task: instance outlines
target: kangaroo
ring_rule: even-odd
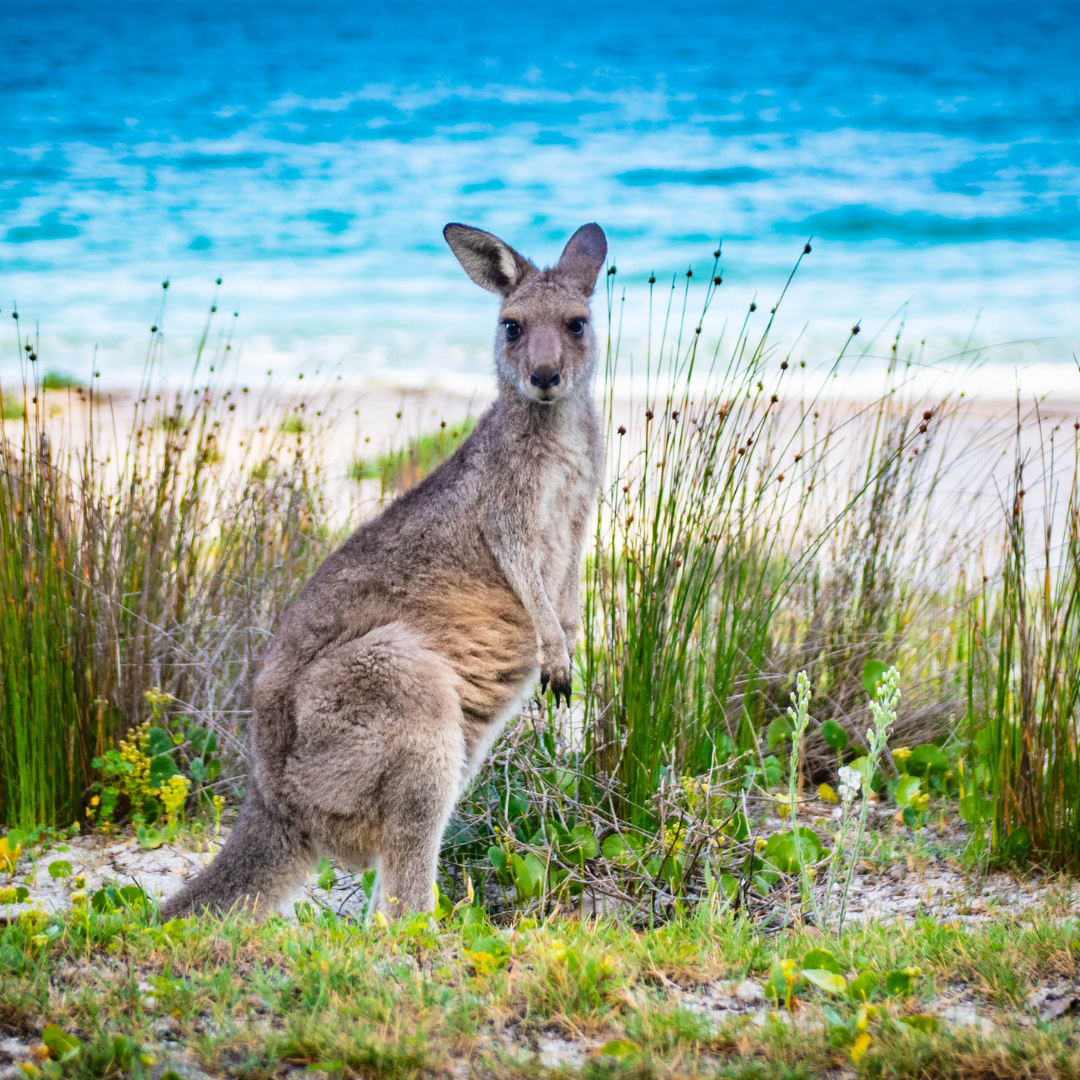
[[[224,912],[237,905],[273,910],[321,854],[331,854],[348,866],[378,869],[371,909],[389,916],[432,909],[440,841],[453,808],[508,718],[536,681],[570,704],[571,666],[579,620],[580,565],[584,536],[600,487],[604,445],[592,392],[598,351],[588,305],[608,250],[605,235],[595,222],[577,229],[554,267],[542,270],[491,233],[452,222],[443,234],[470,279],[502,298],[494,351],[498,397],[453,456],[354,533],[320,565],[283,617],[254,688],[254,719],[249,731],[247,792],[235,827],[215,861],[162,906],[163,919],[201,910]]]

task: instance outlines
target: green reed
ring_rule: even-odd
[[[65,526],[65,492],[62,478],[58,475],[45,429],[40,389],[35,379],[24,388],[18,414],[7,398],[0,409],[0,818],[9,824],[23,826],[71,821],[73,800],[81,792],[87,773],[86,737],[90,728],[89,697],[80,656],[74,646],[79,630],[74,598],[77,587],[69,572],[72,562],[72,538]],[[21,356],[24,351],[21,335],[17,335]],[[7,420],[13,413],[19,417],[16,423]]]
[[[1080,872],[1080,758],[1078,722],[1080,711],[1080,436],[1074,426],[1070,445],[1063,452],[1057,445],[1068,429],[1052,428],[1037,409],[1028,422],[1038,438],[1034,459],[1021,444],[1022,421],[1018,411],[1013,476],[1006,503],[1000,578],[983,577],[983,590],[972,602],[968,716],[976,784],[985,788],[990,799],[983,812],[990,824],[990,851],[1000,859],[1031,855],[1051,867]],[[1042,484],[1043,510],[1030,517],[1026,506],[1028,491]]]
[[[66,823],[79,818],[92,760],[146,714],[145,691],[158,686],[176,698],[176,710],[217,731],[236,764],[256,667],[274,621],[331,542],[316,446],[319,430],[290,437],[280,431],[285,406],[221,384],[231,346],[226,337],[211,346],[209,318],[185,388],[165,390],[161,376],[162,333],[155,326],[126,434],[113,414],[120,403],[92,389],[68,388],[68,419],[56,422],[45,410],[49,398],[36,376],[37,357],[24,382],[22,424],[3,428],[0,511],[0,739],[0,813],[8,824]],[[85,418],[81,432],[71,415]]]
[[[703,325],[721,282],[714,264],[696,319],[687,323],[692,275],[673,287],[654,321],[654,283],[650,283],[650,320],[664,327],[645,360],[646,399],[638,404],[644,430],[628,433],[616,427],[614,398],[608,390],[609,449],[616,478],[604,497],[586,581],[584,664],[587,754],[597,774],[618,778],[627,816],[645,825],[658,784],[668,775],[697,775],[741,754],[744,769],[762,764],[758,735],[783,709],[797,670],[806,668],[815,682],[815,715],[845,721],[858,740],[866,727],[859,674],[869,655],[891,664],[918,633],[926,607],[938,622],[954,598],[900,585],[899,575],[937,582],[928,547],[921,551],[896,539],[924,523],[947,459],[947,436],[955,408],[948,400],[928,404],[903,393],[906,372],[892,350],[887,391],[872,404],[844,413],[821,404],[822,391],[856,339],[856,327],[824,376],[808,381],[790,355],[775,354],[769,340],[779,301],[756,336],[750,336],[752,305],[732,343],[721,339],[709,356],[701,346]],[[957,679],[948,654],[923,690],[946,695],[928,725],[940,724]],[[618,329],[606,362],[609,389],[618,365]]]

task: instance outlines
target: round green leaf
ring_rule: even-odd
[[[821,730],[822,737],[828,746],[838,751],[843,750],[849,744],[849,736],[843,727],[834,720],[828,720],[822,725]]]
[[[776,787],[781,783],[782,773],[779,760],[774,755],[770,755],[765,758],[763,763],[766,785],[769,787]]]
[[[949,769],[949,761],[940,748],[932,744],[921,744],[911,749],[911,753],[906,762],[906,771],[913,776],[928,776],[933,773],[943,773]]]
[[[91,906],[94,913],[103,914],[115,910],[119,905],[119,896],[116,889],[111,887],[97,889],[91,896]]]
[[[848,985],[848,993],[855,1001],[867,1001],[872,993],[877,990],[880,984],[880,978],[878,974],[870,970],[864,970]]]
[[[56,1025],[48,1025],[43,1029],[41,1037],[44,1044],[49,1050],[54,1059],[65,1063],[74,1059],[80,1052],[82,1048],[82,1042],[75,1036],[65,1033]]]
[[[912,991],[913,979],[909,971],[903,970],[893,970],[885,974],[884,984],[886,993],[892,996],[906,996]]]
[[[1026,827],[1021,826],[1013,830],[1008,836],[1005,843],[1006,848],[1009,854],[1015,856],[1020,856],[1026,853],[1030,849],[1032,845],[1029,833]]]
[[[150,787],[155,788],[160,787],[179,772],[175,763],[170,753],[160,753],[151,759],[150,767],[149,782]]]
[[[139,910],[147,906],[148,900],[146,893],[140,886],[134,885],[127,885],[122,887],[118,891],[118,895],[120,903],[134,910]]]
[[[592,830],[587,825],[580,825],[575,827],[570,831],[569,840],[562,845],[562,849],[577,858],[591,859],[597,856],[599,849],[599,844]]]
[[[839,962],[831,952],[817,947],[807,952],[802,959],[802,968],[819,969],[839,974],[842,970]]]
[[[172,736],[162,728],[152,727],[148,732],[147,754],[152,758],[163,753],[169,753],[173,748],[174,744]]]
[[[769,838],[762,852],[763,857],[781,872],[790,874],[798,872],[800,868],[800,848],[802,865],[812,865],[820,859],[823,849],[817,836],[807,827],[799,827],[797,836],[793,833],[778,833]]]
[[[876,698],[879,685],[884,678],[888,670],[887,666],[879,661],[869,659],[863,666],[861,678],[863,687],[871,698]]]
[[[623,836],[617,833],[613,833],[604,840],[602,847],[602,853],[605,858],[614,861],[631,850]]]
[[[846,981],[842,975],[827,969],[812,968],[802,970],[802,977],[814,985],[831,994],[843,993],[846,988]]]
[[[900,807],[906,807],[910,805],[912,799],[919,791],[921,787],[921,780],[918,776],[912,775],[902,777],[897,785],[895,793],[895,798],[896,804]]]
[[[766,733],[766,743],[769,749],[774,751],[780,747],[789,744],[793,733],[792,724],[784,717],[777,717],[769,723]]]

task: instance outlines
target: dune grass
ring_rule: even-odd
[[[992,848],[1020,857],[1032,851],[1050,865],[1080,873],[1080,720],[1080,469],[1080,443],[1076,427],[1039,426],[1041,462],[1017,446],[1012,480],[1004,505],[1006,524],[1000,579],[986,583],[972,604],[968,723],[972,739],[976,791],[980,776],[988,790],[987,798],[979,797],[975,806],[993,824]],[[1042,487],[1046,507],[1063,506],[1063,514],[1027,511],[1027,486]],[[1064,475],[1053,449],[1054,437],[1063,437],[1067,447]]]
[[[89,389],[77,391],[86,430],[63,429],[59,441],[45,411],[45,396],[34,363],[26,374],[26,397],[34,403],[14,426],[4,422],[0,496],[4,540],[0,554],[0,618],[4,619],[0,721],[4,749],[0,775],[5,823],[26,827],[82,820],[94,760],[149,714],[145,693],[154,686],[170,694],[180,715],[215,730],[236,757],[256,666],[274,619],[327,547],[316,460],[308,454],[310,443],[282,435],[278,405],[248,403],[248,450],[226,465],[221,447],[229,445],[239,391],[196,378],[221,368],[229,344],[195,360],[190,385],[181,389],[158,386],[161,339],[158,332],[151,338],[144,381],[137,389],[130,427],[111,443],[101,433],[103,415],[114,406]]]

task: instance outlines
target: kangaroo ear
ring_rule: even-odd
[[[444,236],[455,255],[471,279],[486,290],[506,296],[513,290],[533,267],[532,263],[494,235],[479,229],[456,223],[449,223],[443,230]]]
[[[607,242],[604,232],[597,223],[589,223],[579,228],[568,241],[557,265],[559,270],[577,279],[587,295],[591,295],[595,287],[597,277],[604,264],[607,252]]]

